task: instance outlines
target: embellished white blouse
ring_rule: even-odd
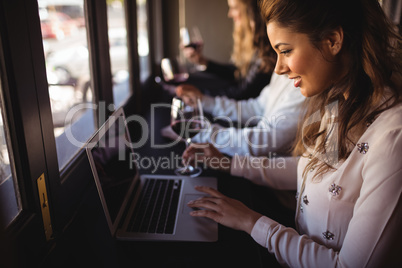
[[[282,164],[270,165],[274,159],[246,157],[235,156],[233,159],[231,173],[237,176],[243,176],[259,184],[264,184],[277,189],[297,189],[298,193],[297,211],[295,219],[298,230],[286,227],[264,215],[257,221],[251,233],[253,239],[273,254],[282,265],[292,267],[402,267],[402,104],[382,113],[366,130],[347,159],[337,165],[336,169],[322,175],[319,180],[311,180],[316,170],[309,170],[304,183],[302,173],[309,160],[308,157],[294,158],[283,158]],[[262,166],[269,166],[272,168],[258,168],[249,164],[259,160]]]

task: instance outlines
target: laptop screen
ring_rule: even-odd
[[[91,164],[94,174],[96,172],[100,183],[109,214],[113,225],[114,225],[120,209],[132,182],[137,174],[137,170],[135,164],[131,161],[132,153],[132,149],[130,146],[130,140],[128,131],[126,127],[124,114],[122,111],[111,116],[89,143],[90,151],[90,157],[93,161]]]

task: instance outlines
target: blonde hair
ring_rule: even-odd
[[[266,29],[266,25],[262,19],[258,4],[258,0],[236,0],[241,8],[241,23],[235,25],[233,32],[233,37],[234,43],[231,58],[232,61],[238,69],[237,78],[246,76],[252,62],[258,59],[254,57],[258,57],[261,61],[260,69],[265,72],[272,72],[275,66],[276,56],[268,40]]]

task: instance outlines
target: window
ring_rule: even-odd
[[[150,66],[149,43],[148,21],[147,10],[147,0],[137,0],[137,23],[138,27],[137,31],[138,33],[138,50],[140,69],[140,79],[143,83],[149,76],[151,71],[150,70]]]
[[[18,185],[15,179],[15,172],[13,171],[12,158],[10,154],[13,151],[9,148],[10,144],[8,137],[7,129],[4,123],[5,121],[3,118],[3,106],[0,102],[0,231],[10,224],[17,216],[21,210],[21,204],[19,196]]]
[[[91,103],[93,99],[93,92],[91,88],[91,77],[89,65],[89,55],[86,28],[84,14],[84,0],[66,0],[56,4],[58,2],[52,1],[40,0],[38,3],[45,58],[46,62],[46,69],[49,87],[49,94],[57,148],[59,167],[61,171],[69,162],[95,130],[94,124],[88,124],[88,122],[94,122]],[[85,123],[79,122],[85,119]]]
[[[124,3],[121,1],[115,1],[108,3],[108,34],[110,50],[109,51],[110,55],[111,69],[113,80],[113,93],[114,103],[117,107],[122,105],[125,100],[129,97],[130,93],[129,81],[128,60],[127,35]]]
[[[6,226],[7,237],[15,241],[15,246],[6,242],[12,252],[25,257],[24,260],[18,259],[24,266],[35,265],[42,262],[47,250],[62,245],[65,239],[64,234],[74,228],[78,215],[77,211],[93,192],[93,178],[83,147],[85,143],[111,111],[109,104],[115,103],[120,106],[132,94],[133,84],[138,85],[139,75],[128,76],[127,68],[137,70],[137,59],[132,63],[122,62],[122,69],[115,62],[113,47],[125,48],[117,53],[127,53],[127,48],[132,57],[137,57],[136,48],[128,47],[130,36],[137,36],[137,27],[130,28],[125,25],[136,25],[135,18],[136,12],[127,12],[123,2],[133,10],[137,7],[135,1],[63,0],[0,0],[0,35],[0,64],[2,79],[0,94],[4,99],[0,104],[0,226]],[[45,180],[53,235],[48,239],[41,209],[43,205],[37,184],[41,177]],[[102,116],[97,109],[103,104],[107,105],[106,113]],[[114,25],[106,19],[119,18],[119,25]],[[0,230],[0,247],[3,246],[3,234]],[[120,91],[123,97],[116,97]],[[112,17],[110,11],[116,12]]]

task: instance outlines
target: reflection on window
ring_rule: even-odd
[[[150,68],[149,45],[149,37],[148,27],[147,4],[147,0],[137,0],[137,20],[138,30],[137,28],[138,34],[138,52],[140,59],[140,78],[142,82],[149,77],[150,73]]]
[[[60,170],[64,167],[78,151],[95,130],[93,124],[84,124],[84,129],[79,130],[79,136],[67,137],[66,132],[67,128],[72,133],[74,133],[75,124],[85,116],[92,116],[92,110],[89,110],[90,105],[83,105],[92,103],[92,93],[90,83],[89,55],[86,34],[86,28],[84,16],[84,0],[68,0],[60,1],[38,0],[41,23],[41,29],[42,33],[50,98],[59,165]]]
[[[15,178],[12,171],[12,159],[10,156],[11,148],[9,147],[10,143],[8,141],[7,129],[3,123],[2,105],[0,107],[0,232],[12,222],[17,216],[21,210],[19,197],[18,188]]]
[[[110,49],[110,56],[113,81],[114,86],[113,87],[114,104],[117,106],[121,106],[124,101],[130,96],[129,83],[128,60],[127,36],[124,5],[123,0],[119,1],[108,1],[108,33]]]

